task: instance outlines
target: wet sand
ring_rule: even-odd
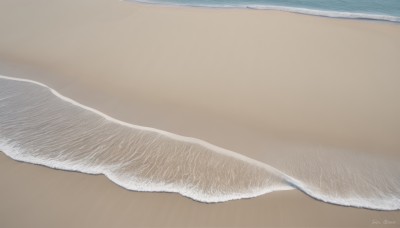
[[[0,6],[0,74],[31,79],[45,83],[65,95],[123,121],[161,129],[188,136],[199,138],[262,161],[267,138],[383,153],[399,159],[400,114],[399,93],[400,26],[396,24],[366,21],[330,19],[270,11],[179,8],[142,5],[116,1],[86,1],[1,1]],[[393,227],[400,223],[400,212],[381,212],[330,205],[312,199],[297,191],[274,193],[252,199],[210,205],[197,203],[175,194],[129,192],[113,184],[104,177],[55,170],[17,162],[1,155],[1,222],[6,227],[51,227],[64,225],[68,227],[187,226],[304,226],[347,227],[389,226],[382,223],[394,221]]]
[[[396,224],[384,225],[390,227],[397,227],[399,222],[399,212],[384,212],[331,205],[314,200],[297,191],[276,192],[252,199],[231,201],[223,203],[211,204],[198,203],[177,194],[165,193],[148,193],[128,191],[116,185],[103,176],[99,176],[56,170],[45,167],[18,162],[12,160],[1,153],[0,158],[0,178],[2,185],[0,219],[2,226],[7,227],[171,227],[379,227],[391,221]],[[374,224],[378,222],[383,224]]]

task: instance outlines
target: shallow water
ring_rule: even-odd
[[[279,159],[268,162],[261,162],[242,155],[210,144],[201,140],[182,136],[156,129],[128,124],[112,118],[98,111],[82,105],[61,95],[43,84],[33,81],[0,76],[0,150],[14,159],[55,168],[94,174],[103,174],[117,184],[131,190],[148,191],[176,192],[201,202],[220,202],[236,199],[254,197],[274,191],[297,189],[319,200],[342,205],[387,210],[400,209],[400,160],[389,159],[382,156],[322,148],[317,149],[302,147],[294,147],[284,153],[280,150]],[[267,148],[265,153],[273,154],[278,152]]]
[[[241,8],[264,9],[269,9],[286,11],[314,15],[342,18],[348,18],[367,19],[391,21],[396,22],[400,22],[400,1],[396,0],[137,0],[140,2],[154,3],[172,5],[210,7],[225,8]]]

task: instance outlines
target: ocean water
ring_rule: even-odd
[[[188,6],[234,8],[266,9],[287,11],[320,16],[343,18],[352,18],[361,19],[382,20],[396,22],[400,22],[400,0],[137,0],[140,2],[166,4]]]
[[[93,174],[103,174],[115,183],[130,190],[160,192],[175,192],[200,202],[220,202],[237,199],[254,197],[274,191],[291,190],[299,190],[318,200],[335,204],[384,210],[400,210],[400,159],[388,159],[383,156],[363,154],[352,151],[343,151],[328,149],[293,148],[286,153],[279,152],[279,159],[263,162],[246,157],[239,152],[230,151],[199,139],[182,136],[157,129],[134,125],[117,120],[96,110],[78,103],[62,95],[43,84],[34,81],[0,76],[0,150],[13,159],[55,168]],[[265,154],[278,152],[266,149]]]

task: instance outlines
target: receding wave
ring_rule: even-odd
[[[156,129],[129,124],[112,118],[98,111],[80,104],[60,94],[43,84],[29,80],[0,76],[0,150],[13,159],[55,168],[93,174],[103,174],[117,184],[127,189],[141,191],[175,192],[201,202],[221,202],[229,200],[254,197],[274,191],[297,189],[319,200],[336,204],[385,210],[393,210],[400,209],[400,169],[397,162],[365,156],[361,157],[348,153],[333,153],[321,152],[310,154],[310,151],[300,151],[288,156],[283,156],[281,160],[271,165],[213,145],[198,139],[182,136]]]

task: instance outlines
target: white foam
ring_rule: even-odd
[[[246,7],[251,9],[270,10],[276,10],[289,12],[305,14],[310,15],[327,17],[338,18],[361,19],[377,20],[381,20],[395,22],[400,22],[400,17],[392,16],[388,15],[372,14],[367,13],[345,12],[335,11],[319,10],[303,8],[292,7],[276,6],[270,5],[272,6],[256,5],[250,5]]]

